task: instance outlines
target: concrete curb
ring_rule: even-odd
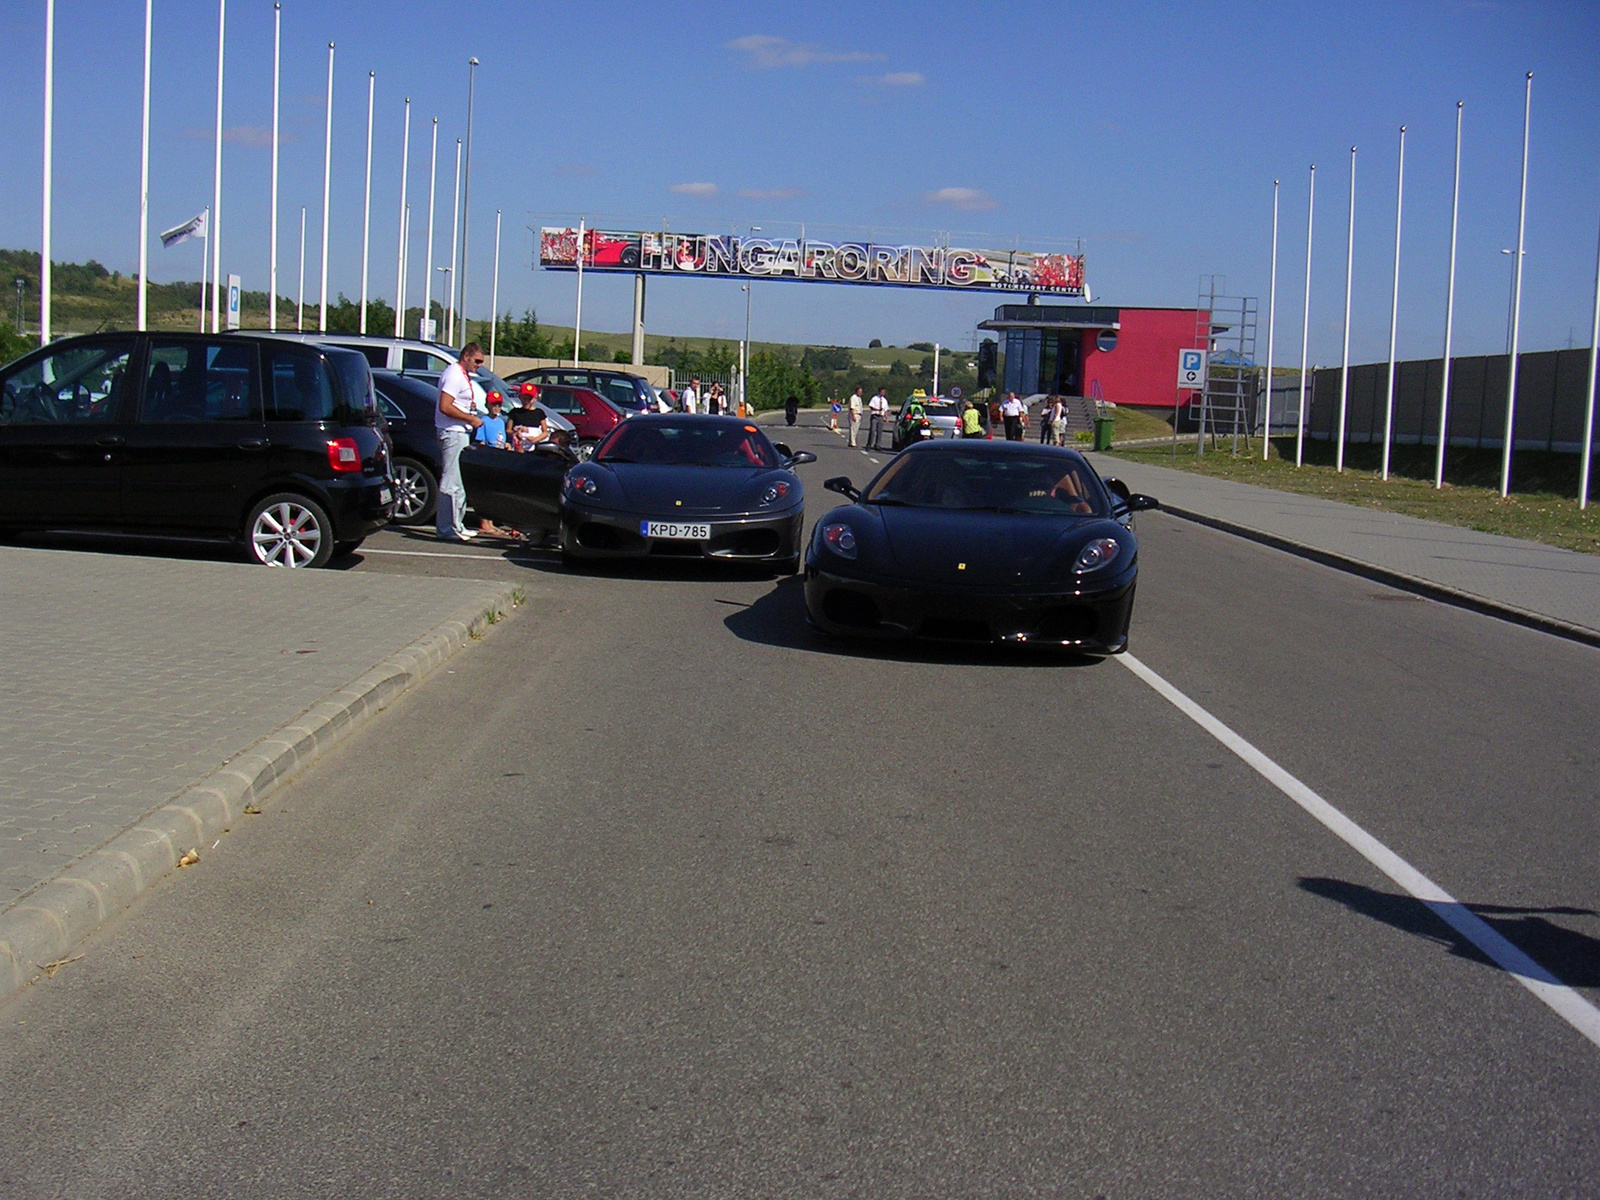
[[[1600,647],[1600,632],[1547,616],[1366,562],[1227,520],[1163,502],[1160,511],[1290,553],[1300,557],[1434,600],[1592,646]]]
[[[0,915],[0,1003],[5,1001],[52,965],[66,957],[75,945],[177,866],[187,849],[207,845],[243,816],[244,806],[262,798],[306,768],[358,726],[381,711],[511,610],[519,598],[509,584],[489,601],[462,610],[234,758],[56,877],[29,893]]]

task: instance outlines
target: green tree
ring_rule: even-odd
[[[539,329],[536,312],[533,308],[527,308],[520,321],[513,321],[509,311],[497,319],[496,336],[496,353],[519,357],[542,358],[561,357],[549,336]],[[569,341],[566,346],[566,354],[570,357],[571,345]]]
[[[796,397],[802,407],[812,406],[820,396],[821,388],[817,380],[790,356],[784,353],[763,350],[752,355],[749,364],[749,397],[757,412],[783,407],[790,396]]]
[[[8,321],[0,321],[0,364],[7,363],[22,356],[37,345],[36,340],[28,338],[17,332]]]
[[[875,349],[882,348],[883,344],[881,340],[882,339],[874,338],[869,341],[868,346],[869,349]]]

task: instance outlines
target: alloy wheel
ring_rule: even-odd
[[[431,498],[432,483],[422,469],[409,463],[397,462],[393,469],[395,496],[394,521],[405,522],[418,519],[426,509]]]
[[[268,566],[303,567],[311,564],[317,556],[325,535],[319,516],[306,506],[292,501],[280,501],[265,508],[257,515],[251,534],[253,548],[257,559]]]

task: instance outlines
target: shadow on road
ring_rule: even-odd
[[[781,580],[769,593],[723,618],[725,627],[742,640],[787,649],[872,660],[955,665],[1000,666],[1010,668],[1053,668],[1097,666],[1102,661],[1097,658],[1038,647],[1019,647],[916,640],[828,637],[807,622],[802,578],[797,576]]]
[[[1550,916],[1596,917],[1595,910],[1566,906],[1531,908],[1468,903],[1462,906],[1485,922],[1565,985],[1578,988],[1600,988],[1600,940],[1546,919]],[[1353,911],[1447,948],[1453,955],[1499,969],[1497,964],[1445,922],[1429,905],[1408,895],[1385,892],[1341,880],[1319,877],[1303,877],[1298,885],[1307,892],[1342,904]]]

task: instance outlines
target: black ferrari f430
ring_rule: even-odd
[[[892,636],[1045,645],[1099,656],[1125,650],[1137,579],[1138,551],[1131,514],[1158,506],[1154,498],[1130,493],[1118,480],[1103,480],[1076,450],[1013,442],[954,440],[915,444],[889,463],[859,492],[844,476],[827,480],[823,486],[854,502],[832,510],[817,521],[806,554],[805,598],[810,621],[827,634]]]

